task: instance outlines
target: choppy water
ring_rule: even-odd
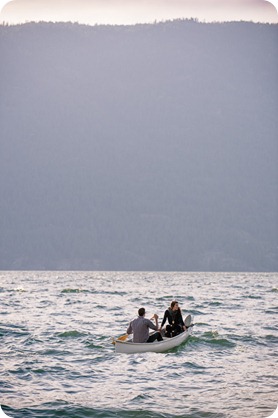
[[[44,417],[102,417],[145,418],[180,417],[239,418],[243,417],[262,418],[271,416],[278,404],[277,363],[277,346],[278,274],[199,273],[87,272],[1,272],[0,280],[0,402],[5,413],[13,418]],[[128,355],[114,353],[114,347],[111,343],[112,337],[125,333],[128,322],[136,315],[138,307],[145,306],[149,316],[156,312],[161,316],[173,298],[178,300],[185,314],[190,313],[194,315],[195,326],[193,336],[182,346],[163,354],[152,353]]]

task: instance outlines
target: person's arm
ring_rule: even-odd
[[[127,334],[132,334],[133,332],[132,327],[130,322],[129,325],[127,329],[127,333],[126,331]]]
[[[182,326],[184,326],[184,323],[181,310],[180,308],[179,313],[180,317],[180,321],[179,321]]]
[[[158,315],[156,314],[154,314],[153,317],[155,320],[156,325],[156,329],[157,331],[159,327],[158,326]]]
[[[156,331],[158,330],[158,318],[157,314],[154,314],[153,318],[155,319],[156,325],[154,325],[154,324],[151,320],[147,319],[145,319],[147,326],[152,329]]]
[[[161,324],[159,329],[161,330],[165,323],[168,316],[168,312],[169,313],[167,309],[164,314],[164,316]]]
[[[186,328],[183,320],[181,309],[179,307],[179,323],[182,327],[185,332]]]

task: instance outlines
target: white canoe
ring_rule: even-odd
[[[192,332],[192,327],[189,327],[186,331],[174,337],[170,338],[163,337],[163,341],[157,341],[150,343],[134,343],[130,340],[125,341],[115,340],[115,351],[118,353],[128,353],[126,354],[149,352],[155,352],[160,353],[169,350],[178,346],[187,340],[190,336]]]

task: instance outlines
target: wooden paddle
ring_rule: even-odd
[[[115,343],[117,340],[120,341],[124,341],[128,338],[129,334],[125,334],[121,336],[116,338],[117,339],[113,339],[112,344],[116,345],[115,344]]]

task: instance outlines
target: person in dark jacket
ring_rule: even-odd
[[[168,325],[166,325],[166,331],[165,336],[169,338],[177,335],[186,330],[186,329],[182,316],[181,310],[179,306],[177,301],[172,301],[170,307],[165,311],[163,319],[160,327],[159,329],[160,333],[167,319],[168,321]]]

